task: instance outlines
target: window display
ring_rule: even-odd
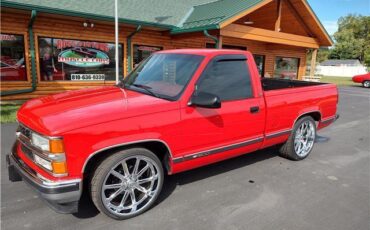
[[[264,77],[265,67],[265,55],[261,55],[255,54],[253,55],[255,60],[258,71],[261,77]]]
[[[138,45],[134,45],[133,48],[133,67],[135,68],[139,63],[147,58],[153,53],[157,51],[163,50],[163,47],[155,46]]]
[[[276,57],[275,61],[274,76],[276,78],[293,79],[297,79],[298,74],[299,62],[300,61],[299,58],[298,58],[277,57]]]
[[[110,43],[64,39],[39,37],[38,41],[39,47],[39,57],[41,80],[44,81],[62,81],[66,80],[77,81],[111,81],[115,80],[115,44]],[[119,56],[120,76],[122,76],[122,43],[119,46]]]
[[[25,50],[24,37],[23,35],[7,34],[0,34],[1,46],[1,58],[0,60],[1,64],[0,71],[1,81],[27,81],[27,74],[25,60]]]

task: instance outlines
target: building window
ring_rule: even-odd
[[[112,43],[107,43],[88,41],[74,40],[54,38],[38,37],[39,53],[39,59],[41,78],[42,81],[62,81],[66,80],[77,81],[111,81],[115,80],[115,45]],[[119,66],[120,76],[122,76],[122,43],[119,46]]]
[[[197,91],[202,92],[208,93],[219,96],[222,101],[240,100],[252,97],[252,93],[250,77],[250,73],[244,55],[241,59],[236,58],[228,57],[228,55],[222,56],[217,56],[213,61],[209,63],[204,71],[201,76],[197,84]],[[229,55],[230,56],[237,56],[235,55]]]
[[[246,52],[247,48],[248,47],[242,46],[230,45],[224,44],[222,45],[222,49],[230,49],[241,50],[245,50]],[[215,44],[213,43],[206,43],[206,48],[215,48]]]
[[[264,77],[265,67],[265,55],[261,55],[255,54],[253,55],[255,60],[258,71],[261,77]]]
[[[293,79],[297,79],[298,77],[298,71],[300,59],[298,58],[278,57],[277,56],[275,60],[274,77],[276,78]]]
[[[1,60],[0,58],[1,64],[0,71],[1,81],[27,81],[27,74],[25,60],[25,50],[24,35],[6,34],[0,33],[1,45]]]
[[[134,45],[133,48],[133,67],[135,68],[139,63],[147,58],[153,53],[157,51],[163,50],[163,47],[155,46],[138,45]]]

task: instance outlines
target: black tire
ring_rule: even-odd
[[[92,200],[98,210],[108,216],[112,218],[117,220],[121,220],[128,219],[141,214],[147,210],[152,207],[161,191],[163,184],[164,177],[164,173],[163,168],[161,162],[156,155],[152,152],[146,149],[142,148],[133,148],[120,151],[110,156],[102,161],[95,170],[92,176],[90,183],[90,192]],[[109,211],[103,202],[103,195],[102,191],[105,180],[109,177],[108,175],[111,171],[111,169],[118,169],[115,167],[119,167],[120,162],[125,160],[129,160],[135,157],[139,157],[151,160],[151,163],[155,164],[156,171],[158,175],[157,187],[155,195],[153,195],[151,199],[142,209],[138,209],[135,213],[124,215],[124,216],[113,213],[113,210]]]
[[[311,116],[307,116],[300,118],[295,124],[293,130],[290,135],[286,143],[283,144],[280,149],[280,156],[292,160],[297,161],[305,159],[311,152],[314,146],[315,141],[316,137],[316,124],[314,120]],[[294,143],[296,135],[298,129],[304,122],[308,122],[312,124],[313,125],[314,133],[313,142],[312,146],[308,152],[308,153],[301,157],[298,153],[297,155],[294,145]]]
[[[368,88],[370,88],[370,81],[365,81],[362,83],[363,87]]]

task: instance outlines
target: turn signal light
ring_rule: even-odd
[[[50,149],[50,153],[64,153],[64,147],[63,140],[61,139],[51,139],[49,143]]]
[[[55,174],[66,174],[67,172],[67,167],[66,162],[52,162],[52,172]]]

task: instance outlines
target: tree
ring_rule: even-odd
[[[322,62],[327,60],[329,56],[330,52],[331,51],[327,48],[320,48],[318,51],[317,58],[317,62],[321,63]]]
[[[316,61],[319,63],[323,62],[327,60],[328,60],[329,54],[330,54],[330,50],[327,48],[323,48],[325,47],[318,49],[318,51]],[[307,53],[306,62],[307,66],[310,66],[311,62],[312,54],[312,49],[311,51]]]
[[[338,21],[338,31],[334,34],[334,38],[336,42],[333,49],[330,50],[329,58],[336,59],[357,59],[364,63],[368,66],[370,66],[370,16],[353,15],[351,14],[347,16],[341,17]]]

